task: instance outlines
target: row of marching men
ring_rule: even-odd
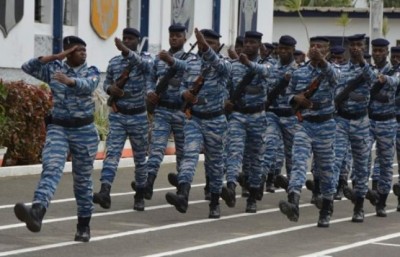
[[[46,142],[43,153],[43,171],[30,207],[18,202],[14,209],[15,215],[33,232],[40,232],[43,218],[60,180],[68,152],[72,154],[74,181],[78,221],[75,241],[90,241],[90,222],[95,203],[106,209],[111,207],[111,189],[125,142],[128,137],[134,152],[135,174],[131,187],[135,190],[133,210],[144,211],[146,201],[152,198],[153,188],[170,134],[174,135],[176,151],[176,172],[168,175],[169,181],[177,187],[177,191],[166,193],[166,200],[183,214],[188,210],[189,194],[200,153],[204,151],[207,197],[209,201],[209,218],[220,218],[220,197],[232,208],[236,203],[236,187],[239,182],[248,192],[245,212],[257,212],[257,201],[262,199],[264,183],[272,191],[272,182],[288,191],[288,200],[278,203],[281,210],[292,222],[299,219],[299,203],[301,190],[306,181],[307,161],[313,155],[313,187],[316,192],[314,200],[320,208],[318,227],[328,227],[333,210],[333,201],[339,187],[354,202],[353,222],[362,222],[364,218],[363,205],[366,196],[375,205],[378,217],[386,216],[385,205],[392,183],[392,163],[397,126],[395,98],[398,83],[397,58],[391,58],[397,63],[392,65],[386,61],[389,43],[384,39],[372,40],[374,67],[364,60],[365,42],[364,34],[348,37],[350,60],[336,65],[326,60],[330,51],[329,40],[319,36],[311,38],[307,63],[298,66],[293,57],[296,41],[292,36],[282,36],[276,49],[277,59],[272,58],[262,42],[262,34],[256,31],[245,32],[242,49],[239,45],[229,51],[230,59],[220,55],[221,46],[219,33],[208,29],[195,30],[196,42],[188,53],[183,51],[186,40],[186,27],[173,25],[169,27],[169,51],[163,50],[154,58],[149,54],[136,52],[141,36],[139,31],[133,28],[125,28],[121,39],[115,38],[115,46],[121,53],[109,61],[103,88],[110,96],[109,101],[112,111],[109,116],[110,129],[106,142],[106,155],[101,172],[101,190],[93,194],[91,173],[99,138],[93,122],[94,103],[91,95],[99,83],[99,71],[95,66],[86,66],[86,43],[80,38],[71,36],[64,38],[64,52],[32,59],[22,65],[24,71],[50,84],[54,99],[54,106],[47,130]],[[373,177],[374,190],[368,190],[370,148],[375,140],[377,147],[377,163]],[[284,158],[286,163],[287,176],[274,174]],[[352,188],[343,186],[347,180],[346,167],[352,167]],[[399,53],[399,48],[392,48],[392,57]],[[394,193],[399,195],[399,183],[394,186]],[[149,124],[148,112],[153,113]],[[197,45],[197,53],[191,53]]]
[[[230,58],[222,57],[219,53],[221,47],[219,34],[211,30],[195,31],[198,53],[183,53],[185,38],[184,28],[174,25],[169,28],[171,48],[158,54],[148,70],[150,84],[146,87],[147,109],[153,111],[149,144],[149,158],[145,162],[145,150],[137,151],[137,145],[146,146],[145,127],[135,133],[142,135],[141,141],[128,134],[135,153],[135,179],[131,187],[136,191],[133,209],[141,211],[145,208],[144,199],[151,199],[155,180],[163,158],[169,135],[173,132],[177,159],[176,172],[168,175],[169,182],[177,187],[177,191],[166,193],[166,200],[182,213],[187,211],[191,185],[200,153],[205,152],[206,188],[210,218],[220,218],[219,198],[223,199],[229,207],[234,207],[236,200],[236,187],[239,183],[248,190],[246,212],[257,212],[257,200],[261,200],[265,182],[271,191],[271,181],[288,191],[288,201],[280,201],[280,209],[290,220],[297,221],[299,217],[299,202],[301,190],[306,181],[307,161],[313,155],[313,166],[315,201],[320,208],[318,227],[328,227],[333,210],[333,201],[338,188],[342,190],[347,180],[346,167],[352,166],[353,188],[346,187],[346,194],[354,204],[353,222],[362,222],[364,218],[363,205],[366,194],[376,206],[378,216],[385,216],[385,204],[391,185],[396,123],[395,95],[399,79],[395,69],[387,60],[389,42],[384,39],[372,40],[374,67],[364,60],[365,34],[348,37],[350,60],[339,63],[335,51],[331,53],[333,64],[327,60],[330,50],[329,39],[319,36],[311,38],[308,53],[309,61],[301,66],[295,63],[293,55],[297,41],[291,36],[282,36],[275,51],[279,59],[270,58],[262,44],[262,34],[255,31],[246,32],[241,49],[239,45],[229,51]],[[108,209],[111,203],[110,190],[121,148],[113,146],[112,134],[119,130],[111,124],[105,167],[110,163],[115,166],[109,169],[103,168],[100,193],[94,193],[94,202]],[[370,149],[374,140],[377,140],[377,153],[380,171],[376,177],[377,190],[368,192],[369,164]],[[122,98],[116,102],[117,111],[110,116],[138,115],[135,111],[122,111],[122,100],[132,96],[127,87],[117,95]],[[281,159],[285,159],[287,176],[274,174]],[[105,91],[112,92],[112,83],[120,74],[114,71],[112,79],[105,81]],[[147,124],[143,119],[136,124]]]

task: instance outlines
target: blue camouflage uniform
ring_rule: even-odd
[[[156,176],[164,156],[164,152],[167,145],[170,134],[173,133],[176,153],[176,168],[178,173],[183,154],[184,136],[183,128],[185,120],[185,115],[181,110],[183,103],[180,93],[180,85],[182,81],[183,74],[186,67],[186,62],[178,60],[185,54],[183,50],[181,50],[173,54],[174,59],[176,59],[173,66],[169,67],[166,63],[160,60],[158,56],[155,58],[151,82],[151,87],[146,93],[155,92],[157,80],[163,77],[167,73],[169,69],[176,69],[177,71],[176,75],[169,80],[169,84],[167,90],[160,95],[160,99],[154,113],[151,132],[151,137],[149,157],[147,163],[148,174]]]
[[[107,93],[108,88],[118,79],[125,68],[131,63],[132,68],[129,74],[129,78],[124,87],[124,95],[116,101],[117,112],[110,112],[109,117],[109,121],[110,127],[106,142],[106,156],[103,163],[103,167],[100,180],[102,184],[113,184],[121,154],[126,140],[128,137],[134,154],[136,188],[144,188],[146,183],[147,176],[146,163],[146,155],[148,143],[148,122],[145,101],[145,96],[146,88],[150,88],[150,78],[152,73],[153,61],[150,55],[146,53],[139,54],[133,51],[129,51],[127,58],[119,55],[110,60],[107,70],[106,79],[104,83],[104,89]]]
[[[22,65],[22,70],[40,80],[49,84],[52,94],[54,106],[51,112],[52,120],[47,127],[46,140],[42,154],[43,165],[43,169],[40,180],[35,191],[33,199],[33,204],[40,203],[47,209],[54,194],[61,178],[68,153],[72,154],[72,168],[74,183],[74,193],[78,207],[77,213],[79,217],[90,217],[94,208],[92,201],[93,184],[91,175],[99,141],[97,130],[93,122],[94,105],[93,94],[99,83],[99,72],[97,68],[93,66],[89,67],[85,64],[72,68],[65,62],[56,61],[45,64],[41,63],[38,58],[34,58]],[[53,79],[54,72],[61,72],[69,77],[74,79],[76,84],[74,87],[69,87]]]
[[[209,47],[208,51],[197,57],[189,60],[187,69],[181,87],[181,94],[192,87],[195,81],[204,69],[211,67],[204,77],[204,84],[198,95],[198,104],[193,105],[191,118],[186,120],[184,128],[185,139],[184,150],[184,156],[182,160],[178,177],[179,184],[183,183],[187,183],[191,184],[197,164],[200,151],[204,148],[205,162],[207,165],[207,176],[209,177],[211,194],[220,194],[223,182],[224,164],[223,160],[225,139],[226,138],[227,124],[226,116],[224,114],[224,101],[226,98],[226,89],[231,69],[231,65],[227,60],[222,58]]]
[[[399,73],[395,71],[395,74],[391,76],[386,76],[386,83],[379,92],[375,94],[371,94],[371,98],[369,108],[371,147],[376,140],[376,154],[379,165],[376,165],[372,175],[372,180],[377,182],[377,191],[382,194],[387,194],[390,192],[393,173],[393,162],[395,146],[395,141],[397,125],[396,116],[395,95],[399,81]],[[380,69],[374,66],[374,71],[378,74],[387,74],[393,67],[387,62],[386,65]],[[371,164],[371,153],[370,156],[368,166],[370,170]]]

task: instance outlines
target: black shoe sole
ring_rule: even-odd
[[[35,233],[40,232],[41,228],[41,224],[37,224],[32,218],[29,212],[30,208],[27,208],[24,204],[20,203],[17,203],[14,207],[14,212],[17,218],[21,221],[26,223],[26,226],[30,231]]]
[[[297,222],[299,217],[295,214],[291,205],[291,204],[285,201],[281,200],[279,203],[279,207],[281,212],[286,215],[289,220],[295,222]]]
[[[223,186],[221,194],[221,198],[225,201],[226,205],[231,208],[235,207],[236,199],[237,198],[233,199],[231,198],[228,190],[225,186],[224,188]]]
[[[173,194],[175,193],[167,193],[166,195],[166,199],[168,203],[174,206],[175,206],[176,210],[181,213],[186,213],[187,210],[187,206],[186,208],[179,203],[178,203],[177,199],[177,195]]]
[[[287,190],[289,185],[289,182],[287,178],[281,175],[277,175],[279,176],[276,176],[275,183],[275,187],[279,187],[284,189]]]
[[[93,203],[98,204],[104,209],[110,209],[111,205],[111,199],[110,202],[106,202],[101,198],[103,197],[99,196],[99,193],[94,193],[93,198]]]

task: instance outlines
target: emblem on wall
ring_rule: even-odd
[[[171,24],[177,24],[185,26],[187,30],[187,34],[186,38],[189,39],[193,32],[194,28],[194,0],[172,0],[171,3]]]
[[[0,0],[0,29],[5,37],[8,37],[7,36],[14,26],[18,24],[21,20],[23,16],[24,10],[24,0]]]
[[[91,25],[93,29],[100,38],[105,39],[109,38],[116,30],[118,25],[118,0],[91,0],[90,17],[91,15]]]

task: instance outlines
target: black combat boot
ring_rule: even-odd
[[[209,207],[209,218],[217,219],[220,218],[220,213],[219,196],[220,198],[219,194],[213,193],[211,193],[210,198],[211,196]]]
[[[354,204],[355,204],[354,207],[352,219],[352,222],[358,223],[362,223],[364,220],[364,212],[363,208],[364,198],[362,197],[355,197]]]
[[[375,190],[368,189],[367,193],[366,194],[365,198],[370,201],[371,205],[376,206],[379,199],[379,195],[377,191]]]
[[[258,188],[254,188],[250,187],[249,190],[249,196],[247,199],[247,203],[245,212],[248,213],[256,213],[257,211],[257,206],[256,202],[257,194],[258,194],[260,189]]]
[[[379,199],[376,205],[376,215],[379,217],[387,217],[387,214],[385,209],[386,205],[386,201],[388,196],[388,194],[384,194],[378,193],[379,197]]]
[[[144,198],[148,200],[150,200],[152,199],[154,183],[156,178],[156,175],[152,174],[148,174],[146,185],[146,187],[144,193]]]
[[[347,186],[346,185],[343,189],[343,194],[347,199],[351,201],[355,204],[356,198],[355,193],[354,195],[354,190]]]
[[[31,208],[22,203],[17,203],[14,207],[14,212],[17,218],[21,221],[26,223],[26,227],[32,232],[39,232],[41,229],[42,221],[46,211],[45,207],[42,204],[38,203],[34,203]]]
[[[322,202],[323,202],[320,190],[320,180],[318,179],[314,179],[313,183],[312,192],[312,197],[310,203],[314,204],[320,211],[322,208]]]
[[[221,197],[225,202],[228,207],[232,208],[235,206],[236,200],[236,195],[235,191],[236,185],[234,182],[228,182],[226,188],[225,185],[222,189]]]
[[[297,222],[299,217],[299,205],[300,195],[296,193],[292,192],[288,194],[288,201],[283,201],[282,199],[279,203],[279,207],[281,212],[286,215],[289,220],[292,221]]]
[[[397,212],[400,212],[400,185],[399,183],[395,183],[393,186],[393,191],[394,193],[397,197],[398,201]]]
[[[144,195],[145,189],[146,188],[136,188],[136,192],[134,196],[134,202],[133,209],[137,211],[144,211],[145,207]]]
[[[206,181],[204,189],[204,194],[205,200],[206,200],[210,201],[211,199],[210,185],[209,178],[208,176],[204,177],[206,178]]]
[[[286,192],[287,190],[289,185],[289,181],[288,178],[287,178],[281,174],[279,174],[275,177],[275,181],[274,184],[276,188],[281,188],[285,190]]]
[[[323,198],[322,201],[322,207],[320,211],[319,218],[317,225],[319,227],[329,227],[330,219],[332,215],[333,211],[333,200],[331,200]]]
[[[168,192],[166,195],[166,199],[169,204],[174,205],[177,210],[182,213],[186,213],[188,206],[188,199],[189,193],[191,186],[189,183],[182,183],[178,185],[178,190],[176,194],[174,193]]]
[[[347,186],[347,181],[342,179],[339,179],[337,189],[337,191],[334,196],[334,200],[341,200],[343,198],[344,194],[343,190],[345,189],[343,188]]]
[[[77,231],[75,235],[74,241],[85,242],[89,242],[91,236],[90,235],[90,227],[89,225],[91,217],[78,217]]]
[[[176,173],[169,173],[168,176],[168,180],[170,184],[176,187],[178,187],[178,174]]]
[[[378,184],[378,180],[372,180],[372,190],[377,191]]]
[[[99,193],[94,193],[93,198],[93,203],[98,204],[103,208],[105,209],[109,209],[111,205],[111,199],[110,194],[111,186],[110,184],[102,183],[101,186]]]
[[[241,196],[243,197],[247,197],[249,196],[248,181],[248,176],[244,175],[244,174],[242,171],[240,174],[239,172],[238,181],[239,184],[242,188],[242,192]]]
[[[261,201],[263,197],[264,193],[264,188],[266,180],[266,176],[264,175],[262,175],[261,180],[260,187],[259,185],[259,190],[256,196],[256,200]]]
[[[275,188],[274,183],[275,179],[275,175],[271,173],[270,172],[267,176],[266,183],[266,192],[273,193],[275,193]]]

